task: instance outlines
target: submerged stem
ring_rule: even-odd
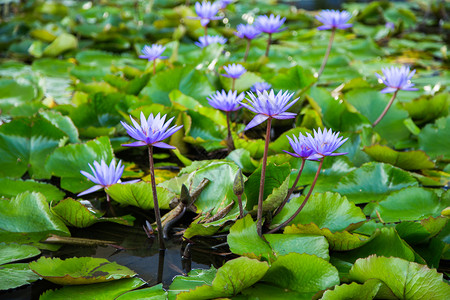
[[[261,175],[260,186],[258,202],[257,219],[257,230],[259,235],[262,236],[262,224],[263,202],[263,198],[265,179],[266,167],[268,152],[268,148],[270,140],[271,123],[272,119],[270,116],[267,121],[266,139],[265,144],[262,164]]]
[[[309,191],[304,200],[296,212],[287,220],[275,228],[269,231],[269,233],[273,233],[281,229],[287,225],[293,220],[294,220],[296,216],[300,213],[306,204],[313,190],[321,170],[323,164],[324,158],[320,159],[320,163]]]
[[[148,144],[149,160],[150,170],[151,180],[152,190],[154,205],[155,218],[156,220],[158,233],[158,237],[160,250],[164,250],[165,249],[165,245],[163,237],[163,233],[160,214],[159,205],[157,197],[156,185],[155,178],[154,170],[153,153],[153,146]]]
[[[382,119],[386,114],[389,109],[393,103],[395,99],[398,92],[398,89],[397,89],[392,96],[389,102],[381,114],[377,119],[372,125],[372,127],[375,127]]]
[[[273,34],[269,33],[268,42],[267,41],[267,46],[265,54],[265,57],[268,57],[269,53],[270,46],[272,41],[272,35]]]
[[[285,198],[282,203],[277,209],[273,215],[272,217],[275,217],[283,208],[289,199],[296,187],[302,172],[305,164],[306,160],[305,158],[302,158],[302,162],[297,176],[293,185],[289,190]]]
[[[321,66],[318,73],[317,80],[318,81],[324,69],[330,54],[334,38],[336,30],[337,29],[333,28],[331,34],[327,49]]]

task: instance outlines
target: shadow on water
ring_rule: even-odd
[[[189,246],[190,260],[185,260],[183,256],[187,243],[178,236],[173,236],[165,242],[167,248],[161,261],[157,237],[148,239],[141,226],[128,227],[112,223],[101,223],[92,226],[87,229],[72,229],[72,237],[107,240],[116,242],[115,246],[101,246],[89,247],[69,245],[62,246],[57,252],[43,251],[43,256],[50,257],[57,257],[62,259],[86,256],[90,257],[103,258],[127,267],[136,272],[138,277],[147,282],[149,286],[156,285],[162,279],[163,287],[168,288],[175,276],[184,275],[190,270],[186,268],[195,268],[208,269],[212,265],[218,268],[230,257],[227,247],[214,247],[224,242],[227,238],[202,238],[194,239],[194,244]],[[57,289],[63,287],[44,280],[40,280],[29,285],[0,294],[0,299],[16,300],[23,299],[38,299],[41,294],[50,289]],[[164,263],[160,280],[157,279],[161,274],[160,262]]]

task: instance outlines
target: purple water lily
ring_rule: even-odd
[[[261,31],[254,26],[250,24],[241,24],[237,25],[237,31],[233,33],[238,37],[242,39],[246,39],[251,40],[255,38],[262,33],[261,32]]]
[[[339,136],[339,132],[334,133],[330,128],[329,130],[325,129],[322,131],[319,127],[318,131],[314,130],[314,137],[307,133],[307,137],[304,141],[307,147],[311,149],[314,153],[307,158],[313,160],[318,160],[326,156],[333,156],[344,155],[348,153],[334,153],[340,146],[348,140],[348,138],[342,139],[344,138]]]
[[[229,64],[228,66],[224,66],[224,68],[226,72],[226,74],[221,74],[221,76],[228,77],[228,78],[237,79],[241,77],[246,71],[246,70],[242,65],[232,63],[234,64]]]
[[[142,111],[140,117],[141,125],[130,116],[130,118],[134,126],[134,127],[129,125],[121,120],[121,123],[124,127],[130,136],[138,141],[128,144],[124,144],[121,146],[136,147],[149,145],[161,148],[174,149],[176,148],[174,147],[163,142],[161,142],[170,136],[183,127],[183,125],[179,126],[174,125],[170,129],[169,126],[173,119],[173,117],[166,122],[165,121],[167,115],[160,117],[159,112],[155,117],[151,113],[147,120]]]
[[[104,160],[101,160],[101,164],[96,161],[93,162],[93,166],[90,164],[88,164],[93,174],[83,171],[79,172],[86,177],[91,181],[96,184],[92,187],[82,192],[77,195],[79,197],[91,193],[120,182],[120,179],[123,173],[124,167],[121,160],[116,167],[116,162],[113,158],[109,166],[108,166]],[[133,180],[125,183],[132,183],[140,180]]]
[[[165,50],[166,49],[164,46],[157,44],[150,45],[152,46],[145,45],[141,52],[142,52],[143,55],[140,55],[139,58],[141,58],[146,59],[150,61],[158,59],[165,59],[169,57],[165,56],[161,56],[161,55]]]
[[[209,36],[203,36],[199,37],[199,41],[194,44],[201,48],[207,47],[208,45],[217,43],[220,44],[225,44],[227,41],[227,39],[221,36],[211,36],[207,35]]]
[[[413,91],[417,91],[417,88],[413,88],[414,84],[411,83],[411,79],[417,70],[410,71],[410,67],[403,66],[399,68],[398,67],[382,68],[382,71],[384,78],[380,75],[376,73],[375,74],[387,87],[382,90],[381,93],[390,93],[395,92],[399,90]]]
[[[292,138],[288,136],[287,137],[289,141],[289,143],[294,151],[294,153],[289,152],[285,150],[282,151],[296,157],[306,159],[308,159],[311,155],[315,153],[313,149],[309,147],[307,143],[306,142],[307,136],[306,138],[303,134],[299,133],[298,139],[294,134]]]
[[[269,90],[271,88],[271,84],[270,84],[266,82],[257,82],[251,87],[251,91],[255,92],[255,93],[259,91],[260,92],[264,92],[262,91]]]
[[[222,92],[216,91],[216,93],[211,95],[207,98],[210,105],[215,108],[226,112],[237,111],[242,107],[240,103],[245,97],[244,93],[239,94],[235,91],[230,90],[227,94],[225,90],[220,91]]]
[[[262,32],[267,33],[269,36],[266,49],[265,56],[268,57],[269,53],[270,45],[272,41],[272,33],[276,33],[281,31],[285,29],[280,29],[281,27],[284,23],[286,19],[287,18],[281,18],[278,14],[276,17],[272,14],[269,16],[264,15],[262,16],[258,16],[255,22],[254,26],[259,30]]]
[[[245,130],[247,130],[262,123],[266,120],[270,118],[281,119],[288,119],[295,118],[296,114],[294,113],[286,112],[291,106],[295,104],[298,99],[291,100],[294,93],[285,92],[279,91],[278,94],[275,94],[273,88],[270,92],[266,91],[261,92],[257,91],[257,95],[251,92],[248,92],[248,103],[241,102],[241,105],[245,107],[251,111],[257,114],[252,120],[246,127]]]
[[[220,5],[216,3],[212,3],[208,1],[203,1],[202,3],[198,2],[195,3],[195,10],[198,16],[199,17],[190,17],[191,19],[195,19],[200,20],[201,26],[206,27],[211,20],[217,20],[223,18],[221,17],[216,15],[221,7],[220,6]]]
[[[322,10],[315,18],[319,21],[325,25],[323,25],[318,27],[318,30],[339,29],[346,29],[354,25],[347,23],[352,16],[349,12],[344,10],[342,11],[335,10],[331,10],[327,9],[328,10]]]

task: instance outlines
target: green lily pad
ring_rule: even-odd
[[[359,227],[356,225],[351,225],[363,222],[367,219],[361,209],[350,202],[344,197],[337,193],[328,192],[323,194],[319,193],[312,195],[302,210],[290,224],[305,224],[314,223],[320,228],[328,228],[332,232],[341,231],[349,228],[350,226],[354,228]],[[292,198],[289,202],[272,221],[271,227],[273,228],[287,220],[300,206],[305,197]]]
[[[450,205],[450,200],[444,197],[440,200],[437,194],[432,190],[416,187],[409,187],[393,193],[389,195],[386,199],[380,202],[373,208],[372,217],[376,218],[376,212],[377,210],[384,222],[388,222],[411,221],[424,219],[430,217],[436,217],[441,215],[441,211]]]
[[[27,191],[31,192],[33,191],[42,193],[45,197],[47,201],[58,201],[64,198],[65,193],[63,192],[53,185],[32,180],[25,180],[6,178],[0,178],[0,195],[7,198],[11,198],[16,196],[21,193]]]
[[[377,229],[375,233],[371,236],[371,240],[360,247],[349,251],[339,252],[334,253],[335,257],[348,262],[353,263],[358,259],[367,257],[370,255],[375,254],[379,256],[391,257],[398,257],[410,261],[415,261],[416,257],[413,250],[406,242],[401,239],[396,231],[394,227],[387,228]],[[422,259],[420,262],[424,262]]]
[[[77,285],[98,283],[121,279],[134,277],[136,273],[128,268],[102,258],[82,257],[78,257],[62,260],[58,258],[52,258],[43,257],[29,264],[31,270],[43,278],[56,284],[67,285]]]
[[[291,253],[286,255],[278,257],[276,261],[274,261],[264,277],[263,281],[285,288],[302,293],[314,293],[331,287],[340,283],[337,269],[327,261],[323,259],[313,255],[295,253]]]
[[[218,269],[215,277],[210,286],[207,284],[199,286],[194,289],[187,292],[183,292],[179,293],[176,299],[178,300],[195,299],[195,300],[208,299],[220,297],[230,297],[236,295],[244,289],[258,282],[266,273],[269,268],[267,263],[245,257],[239,257],[225,263],[222,267]]]
[[[381,94],[381,92],[370,89],[355,89],[345,94],[345,99],[353,106],[372,123],[378,118],[388,103],[390,95]],[[374,128],[380,135],[391,143],[408,138],[409,136],[409,132],[402,121],[408,117],[408,113],[398,103],[394,103],[380,123]],[[401,97],[401,93],[399,93],[399,98]]]
[[[380,200],[394,191],[411,186],[417,186],[418,184],[416,180],[409,173],[387,164],[371,162],[363,165],[359,168],[351,172],[342,178],[334,190],[339,193],[345,195],[348,199],[356,204]]]
[[[92,165],[95,160],[99,162],[103,159],[109,164],[113,157],[112,148],[108,137],[100,137],[100,138],[81,144],[71,144],[57,149],[48,159],[46,165],[47,170],[53,174],[53,175],[61,177],[61,187],[74,193],[80,192],[90,187],[94,184],[79,172],[83,170],[91,173],[88,164]]]
[[[337,286],[332,290],[329,290],[324,293],[321,300],[333,300],[352,299],[356,299],[367,300],[374,299],[380,289],[382,282],[378,280],[367,280],[362,285],[354,282],[350,284],[344,284]]]
[[[301,293],[277,286],[261,282],[259,282],[254,285],[242,291],[242,295],[240,298],[239,296],[235,297],[236,300],[255,299],[285,300],[285,299],[308,300],[312,298],[313,293]]]
[[[5,199],[1,199],[0,212],[0,231],[4,231],[20,233],[43,233],[44,235],[52,233],[65,236],[70,235],[69,231],[61,220],[50,212],[49,205],[45,198],[41,193],[29,192],[25,192],[20,194],[16,197],[10,200]]]
[[[126,205],[130,205],[138,207],[146,210],[151,209],[154,207],[153,195],[152,190],[151,183],[141,181],[141,182],[126,184],[120,184],[120,183],[109,186],[105,190],[112,199],[117,202]],[[157,190],[158,202],[161,209],[169,209],[169,203],[176,195],[168,190],[161,187],[157,187],[156,190]]]
[[[38,91],[36,87],[28,80],[22,79],[18,79],[0,78],[0,108],[5,111],[7,111],[12,108],[19,105],[24,104],[28,104],[34,100],[38,95]]]
[[[284,90],[288,90],[292,91],[299,90],[307,86],[316,80],[310,70],[299,66],[295,66],[288,69],[280,69],[276,74],[270,81],[273,87],[277,89]]]
[[[55,57],[69,50],[76,49],[78,45],[78,41],[76,37],[71,34],[65,33],[63,33],[57,37],[53,42],[44,49],[43,54],[43,55],[53,57]]]
[[[330,246],[330,250],[343,251],[354,249],[359,247],[371,240],[371,237],[364,235],[355,233],[351,233],[347,231],[335,232],[333,233],[327,228],[320,229],[316,224],[313,223],[305,225],[299,224],[286,227],[284,231],[285,234],[305,234],[320,235],[325,236]]]
[[[237,220],[234,225],[230,228],[230,232],[227,237],[227,241],[231,251],[236,254],[243,255],[252,258],[260,259],[264,258],[264,259],[269,261],[274,258],[274,254],[271,248],[268,243],[263,240],[257,233],[256,224],[253,220],[249,214],[245,218]]]
[[[0,265],[16,261],[25,259],[39,255],[41,253],[40,250],[35,247],[28,245],[10,244],[0,243]]]
[[[168,293],[168,292],[163,289],[162,284],[158,284],[149,288],[146,288],[128,292],[114,299],[117,300],[158,300],[167,299]]]
[[[145,284],[144,280],[137,278],[127,278],[129,279],[124,279],[107,282],[86,285],[68,286],[55,290],[48,290],[40,296],[40,300],[60,300],[71,299],[76,300],[89,299],[108,300],[113,299],[131,290],[133,290]]]
[[[41,278],[30,269],[27,263],[17,263],[15,264],[6,264],[0,266],[0,290],[6,290],[16,288],[36,281]]]
[[[80,142],[78,132],[78,130],[71,119],[69,117],[65,116],[64,116],[60,113],[55,111],[51,111],[47,110],[48,111],[42,111],[38,113],[44,118],[51,122],[53,125],[57,127],[65,133],[69,138],[69,142],[72,143],[78,143]]]
[[[411,118],[419,125],[427,123],[438,118],[443,117],[448,114],[448,109],[450,104],[449,93],[440,93],[431,98],[425,97],[421,97],[412,101],[412,102],[403,103],[403,107],[407,110]]]
[[[46,170],[45,165],[45,161],[48,155],[52,153],[59,145],[62,139],[66,137],[65,133],[56,127],[50,122],[43,118],[35,117],[31,118],[19,117],[10,122],[0,126],[0,176],[21,177],[27,170],[33,178],[50,178],[50,174]]]
[[[266,167],[266,174],[264,187],[263,200],[265,202],[267,210],[272,210],[278,206],[282,202],[288,191],[289,175],[290,169],[288,164],[277,165],[270,162]],[[248,179],[245,184],[245,193],[247,197],[247,210],[253,210],[258,204],[259,190],[261,175],[261,165]]]
[[[418,137],[419,141],[419,147],[423,150],[434,159],[441,159],[450,160],[450,153],[448,150],[448,144],[450,140],[450,116],[446,116],[448,117],[438,119],[434,124],[428,124],[423,128]]]
[[[193,290],[198,287],[204,285],[209,285],[211,286],[214,279],[217,273],[217,269],[215,269],[213,265],[211,268],[206,270],[200,269],[194,269],[189,272],[188,276],[176,276],[170,286],[169,293],[169,299],[172,300],[176,299],[177,294],[184,292],[188,292],[189,290]]]
[[[90,202],[85,200],[81,201],[77,201],[71,198],[66,198],[55,205],[51,208],[52,212],[59,216],[67,225],[82,228],[88,227],[98,222],[111,222],[129,226],[133,225],[134,218],[130,215],[119,217],[104,218],[100,212],[95,210],[91,205]]]
[[[362,150],[377,161],[390,164],[405,170],[412,170],[431,169],[435,167],[435,165],[426,154],[422,151],[410,151],[404,152],[396,151],[386,146],[380,145],[374,145],[369,147],[366,147]]]
[[[443,281],[443,275],[436,272],[436,269],[430,269],[423,265],[397,258],[392,257],[388,258],[374,255],[367,258],[357,260],[351,269],[349,274],[351,279],[362,283],[370,279],[379,279],[388,287],[397,298],[404,299],[446,299],[450,294],[450,286]]]
[[[329,245],[325,237],[321,236],[317,236],[308,234],[265,234],[264,237],[270,245],[274,254],[277,256],[282,256],[291,253],[296,253],[314,255],[318,257],[322,258],[328,261],[329,259]]]

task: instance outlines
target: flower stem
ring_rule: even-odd
[[[275,217],[283,208],[289,199],[296,187],[300,177],[305,164],[306,160],[305,158],[302,158],[302,162],[297,176],[293,185],[289,190],[284,200],[280,206],[279,206],[275,212],[272,217]]]
[[[262,236],[262,223],[263,203],[263,197],[264,191],[265,177],[267,160],[268,152],[268,148],[270,140],[271,123],[272,119],[273,118],[269,117],[267,123],[266,139],[265,144],[262,164],[261,175],[260,186],[258,202],[257,219],[257,231],[260,236]]]
[[[295,213],[287,220],[275,228],[269,231],[269,233],[273,233],[284,227],[290,223],[299,214],[306,204],[313,190],[321,170],[323,164],[324,158],[321,158],[319,166],[312,183],[309,191],[301,205]]]
[[[381,114],[377,119],[372,125],[372,127],[375,127],[382,119],[386,114],[389,109],[393,103],[395,99],[398,92],[398,89],[397,89],[392,96],[389,102],[382,113]]]
[[[337,29],[333,28],[331,34],[326,53],[322,62],[322,64],[320,67],[317,78],[317,82],[319,79],[319,78],[323,72],[324,69],[329,57],[331,50],[335,34],[336,30]]]
[[[204,26],[204,29],[205,41],[208,34],[207,27],[207,26],[208,25]]]
[[[154,59],[153,62],[153,75],[157,74],[156,73],[156,59]]]
[[[228,153],[235,149],[235,148],[231,132],[230,117],[230,112],[228,111],[226,112],[227,124],[227,128],[228,132],[227,139],[227,143]]]
[[[165,255],[165,249],[161,249],[159,250],[158,265],[157,282],[157,283],[161,283],[163,280],[164,263]]]
[[[230,90],[234,91],[235,89],[235,85],[236,79],[234,78],[232,78],[232,89]]]
[[[273,34],[269,33],[268,42],[267,41],[267,46],[265,54],[265,57],[268,57],[269,53],[270,46],[272,41],[272,35]]]
[[[244,217],[244,213],[242,201],[242,195],[237,195],[238,200],[239,210],[240,214],[239,219],[242,219]]]
[[[243,61],[246,62],[246,60],[247,60],[250,48],[251,40],[249,39],[247,39],[246,49]]]
[[[160,214],[159,205],[157,197],[156,185],[155,178],[154,170],[153,153],[153,147],[152,145],[148,145],[149,158],[150,172],[151,178],[152,190],[154,205],[155,219],[156,219],[158,234],[159,244],[160,250],[164,250],[165,246],[163,237],[163,233]]]

